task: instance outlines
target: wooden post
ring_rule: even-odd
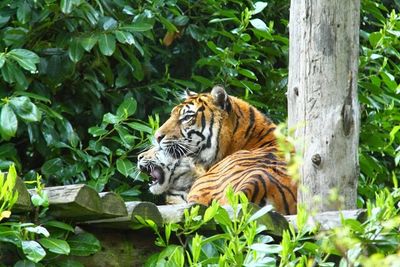
[[[303,162],[300,168],[301,184],[299,191],[299,203],[305,203],[308,207],[322,211],[333,210],[339,208],[326,200],[330,190],[334,188],[338,189],[339,196],[343,197],[345,209],[352,209],[356,207],[357,183],[359,172],[358,158],[359,120],[359,107],[357,95],[357,84],[359,41],[359,24],[360,0],[333,1],[329,0],[309,0],[305,1],[291,0],[290,15],[290,30],[288,99],[289,127],[296,129],[295,134],[300,143],[297,149],[303,156]],[[315,196],[319,196],[320,202],[313,201]]]

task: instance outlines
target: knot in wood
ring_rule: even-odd
[[[300,96],[299,95],[298,87],[294,87],[293,91],[294,89],[294,93],[296,96]]]
[[[320,165],[322,160],[320,155],[318,154],[314,154],[311,159],[313,164],[316,164],[314,165],[318,166]]]

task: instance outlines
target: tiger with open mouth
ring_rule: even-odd
[[[159,129],[154,136],[158,144],[157,153],[158,157],[163,154],[162,159],[169,161],[177,160],[181,170],[189,170],[183,177],[193,183],[186,198],[187,202],[194,202],[208,205],[213,199],[225,204],[225,191],[228,185],[232,185],[236,192],[242,191],[252,202],[262,205],[270,203],[274,205],[278,211],[284,214],[291,214],[296,213],[297,203],[297,185],[288,175],[286,169],[286,163],[278,151],[274,132],[276,125],[254,107],[242,100],[228,95],[222,86],[215,86],[210,93],[195,94],[190,92],[184,101],[173,109],[170,117]],[[174,178],[175,173],[169,172],[171,182]],[[200,168],[201,172],[193,171]]]

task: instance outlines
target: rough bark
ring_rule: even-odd
[[[357,184],[359,172],[358,158],[359,120],[359,107],[357,95],[358,56],[359,38],[359,22],[360,0],[339,1],[323,0],[308,0],[304,1],[292,0],[290,11],[290,30],[288,99],[289,127],[296,128],[295,137],[300,141],[297,149],[303,156],[303,162],[300,168],[301,184],[299,191],[299,203],[305,203],[308,207],[322,211],[338,209],[337,205],[326,201],[330,190],[334,188],[338,188],[339,196],[343,197],[345,209],[352,209],[356,208]],[[315,196],[319,196],[319,201],[315,201]]]

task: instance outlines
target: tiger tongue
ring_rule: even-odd
[[[160,170],[158,168],[154,168],[150,173],[150,175],[153,179],[153,183],[154,183],[158,182],[161,178],[162,174]]]

